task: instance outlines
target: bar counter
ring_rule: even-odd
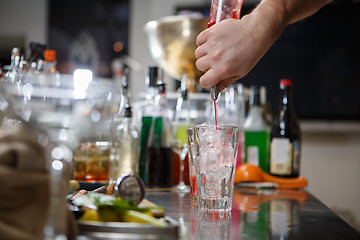
[[[232,212],[228,214],[204,213],[196,210],[191,204],[189,193],[179,193],[167,191],[146,191],[146,199],[164,207],[166,215],[177,221],[179,225],[179,239],[219,240],[246,239],[262,240],[271,239],[301,239],[308,240],[343,239],[345,240],[360,239],[360,234],[310,193],[304,190],[267,190],[235,189]]]

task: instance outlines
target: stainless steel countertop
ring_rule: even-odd
[[[199,240],[240,239],[244,240],[249,239],[257,239],[261,240],[272,239],[303,239],[307,240],[316,239],[360,239],[360,234],[311,194],[305,191],[291,190],[251,190],[236,190],[234,193],[233,209],[230,214],[208,214],[197,211],[190,203],[190,195],[187,193],[179,193],[167,191],[146,191],[146,198],[156,204],[164,207],[166,215],[177,221],[179,225],[180,239],[195,239]]]

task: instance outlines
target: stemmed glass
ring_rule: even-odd
[[[178,185],[175,186],[174,190],[181,192],[189,192],[190,188],[184,182],[184,177],[183,179],[184,171],[184,162],[186,157],[188,153],[188,146],[186,129],[191,126],[191,123],[189,113],[189,105],[186,87],[186,74],[184,74],[181,83],[181,95],[177,99],[176,107],[174,117],[172,124],[173,134],[173,151],[179,155],[180,160],[179,181]]]
[[[172,126],[173,130],[174,141],[173,142],[173,151],[177,154],[179,155],[180,160],[179,181],[178,185],[174,186],[176,191],[185,192],[189,192],[190,190],[189,186],[185,185],[183,174],[184,176],[184,162],[186,157],[188,153],[188,148],[186,132],[186,128],[189,127],[189,122],[185,122],[177,121],[179,122],[174,122]]]
[[[120,96],[113,82],[105,80],[96,79],[92,79],[92,75],[86,74],[61,75],[60,80],[60,85],[56,86],[49,84],[45,81],[38,82],[34,81],[30,82],[25,81],[19,85],[14,85],[10,83],[2,83],[0,89],[1,93],[9,104],[11,109],[16,113],[33,128],[46,133],[49,141],[46,151],[48,161],[47,166],[50,176],[50,204],[48,207],[48,220],[44,230],[45,236],[50,239],[65,239],[66,219],[66,195],[68,190],[67,186],[70,178],[70,173],[73,157],[73,153],[84,132],[88,133],[95,129],[99,125],[104,123],[107,118],[116,113],[120,100]]]

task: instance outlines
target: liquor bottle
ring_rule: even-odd
[[[270,128],[265,119],[264,118],[264,110],[260,103],[260,95],[258,87],[252,86],[251,88],[250,105],[250,109],[247,117],[244,124],[244,140],[245,162],[261,167],[263,171],[268,172],[268,165],[269,143],[269,136]]]
[[[166,89],[165,84],[162,79],[162,70],[157,84],[158,88],[158,93],[155,97],[155,106],[153,118],[149,138],[148,161],[148,180],[147,182],[149,187],[154,187],[167,188],[172,186],[172,172],[173,168],[172,149],[171,145],[172,137],[170,120],[168,114],[168,105],[166,95]]]
[[[129,83],[128,75],[129,71],[128,65],[124,65],[123,75],[121,79],[122,90],[121,101],[118,112],[112,118],[110,122],[111,128],[111,139],[112,145],[110,159],[111,164],[110,171],[110,181],[114,181],[123,174],[133,174],[138,175],[139,147],[140,134],[133,120],[132,108],[130,104]]]
[[[26,81],[26,82],[35,83],[39,83],[39,78],[43,63],[44,59],[44,50],[46,49],[46,45],[41,43],[34,42],[30,42],[30,48],[31,52],[27,62],[27,68],[25,77]]]
[[[110,181],[113,182],[117,180],[121,175],[125,174],[129,174],[138,175],[138,169],[140,136],[139,132],[134,123],[132,116],[132,109],[130,105],[124,106],[124,115],[116,125],[112,127],[112,145],[110,159],[111,166],[110,169]]]
[[[301,132],[298,120],[292,105],[292,89],[291,91],[292,81],[289,79],[280,79],[281,101],[278,114],[272,126],[271,132],[270,157],[270,174],[283,177],[298,177],[299,175],[300,158],[301,136]]]
[[[4,77],[4,79],[5,81],[13,84],[17,84],[19,81],[19,76],[20,72],[19,68],[20,62],[20,49],[16,47],[12,49],[11,59],[11,63],[10,68],[6,73]]]
[[[139,175],[142,180],[147,184],[148,169],[147,162],[148,154],[148,150],[149,136],[152,123],[153,119],[154,103],[154,99],[158,89],[157,88],[156,84],[158,80],[158,67],[154,66],[148,67],[148,72],[146,78],[146,94],[145,98],[140,104],[139,117],[141,120],[141,124],[140,122],[141,128],[140,147],[139,170]]]
[[[56,66],[56,50],[46,49],[44,52],[44,61],[41,67],[40,72],[39,78],[39,82],[42,83],[46,84],[48,86],[59,86],[60,84],[60,74],[57,69]]]

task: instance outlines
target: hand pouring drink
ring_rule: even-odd
[[[240,132],[239,127],[229,126],[197,125],[193,127],[194,141],[194,155],[198,166],[196,170],[197,200],[199,210],[222,212],[226,212],[231,211],[232,203],[237,149]]]
[[[211,5],[211,7],[209,17],[208,26],[209,28],[215,24],[225,19],[231,18],[236,19],[240,19],[240,14],[243,1],[244,0],[212,0]],[[216,86],[214,86],[211,90],[211,97],[214,101],[215,121],[215,125],[218,125],[217,106],[216,101],[218,97],[218,91]]]

